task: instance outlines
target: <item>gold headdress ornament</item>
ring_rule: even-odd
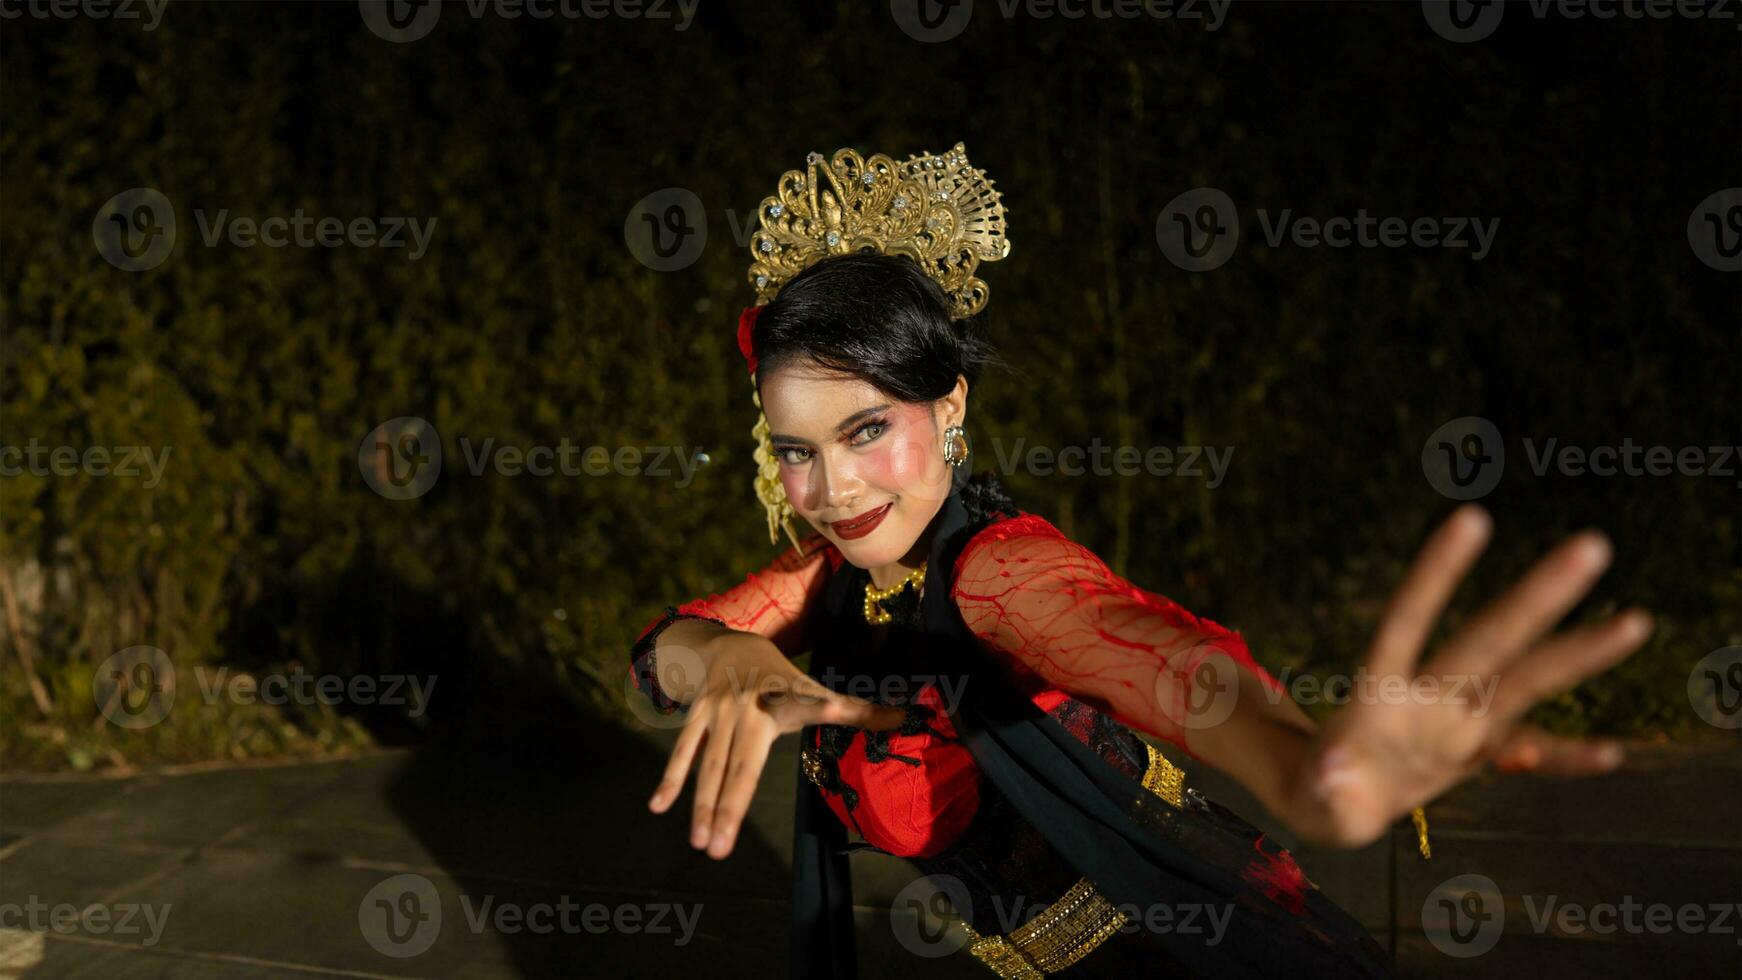
[[[909,255],[942,286],[951,303],[950,318],[959,320],[979,312],[988,303],[988,285],[974,275],[978,263],[1006,258],[1011,248],[1005,233],[1005,209],[985,172],[970,166],[962,142],[944,154],[919,153],[899,163],[883,153],[865,158],[851,148],[838,149],[830,160],[815,152],[808,154],[806,171],[791,170],[781,176],[775,194],[761,201],[759,228],[749,241],[754,259],[748,273],[760,307],[773,300],[783,285],[818,260],[869,248],[881,253]],[[757,393],[752,395],[758,410],[755,490],[767,512],[771,543],[778,543],[781,528],[801,551],[794,510],[779,479],[779,462],[772,449],[768,424]],[[740,320],[740,347],[749,358],[748,325]]]

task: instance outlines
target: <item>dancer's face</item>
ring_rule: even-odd
[[[860,568],[884,567],[908,555],[950,493],[953,469],[944,458],[943,433],[948,425],[964,423],[968,383],[959,375],[955,390],[935,402],[909,403],[895,399],[863,380],[827,373],[813,366],[792,364],[765,380],[760,394],[784,488],[793,508],[839,548],[846,559]],[[854,538],[834,525],[872,513],[887,504],[889,509],[868,534]]]

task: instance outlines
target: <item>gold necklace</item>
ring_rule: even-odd
[[[881,607],[881,603],[893,598],[911,583],[917,591],[925,582],[926,564],[922,562],[920,566],[912,571],[901,581],[887,589],[877,590],[869,580],[865,583],[864,616],[866,621],[875,625],[891,622],[892,614]]]

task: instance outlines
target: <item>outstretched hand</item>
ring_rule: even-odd
[[[1305,836],[1335,846],[1360,847],[1378,838],[1395,820],[1491,764],[1503,770],[1532,769],[1568,776],[1610,771],[1623,761],[1620,743],[1559,737],[1519,721],[1533,705],[1613,666],[1635,651],[1651,632],[1651,618],[1634,608],[1597,623],[1544,636],[1592,587],[1611,559],[1610,543],[1592,530],[1570,537],[1537,562],[1516,584],[1486,605],[1418,667],[1423,648],[1446,603],[1485,546],[1491,531],[1490,517],[1476,505],[1464,505],[1442,524],[1425,544],[1387,608],[1365,660],[1365,671],[1398,693],[1407,684],[1408,696],[1355,698],[1323,726],[1305,757],[1287,821]]]
[[[705,687],[689,706],[687,718],[662,779],[648,803],[653,813],[664,813],[676,799],[698,754],[690,844],[719,860],[730,854],[775,739],[810,725],[834,724],[876,731],[898,728],[905,717],[902,709],[839,695],[798,669],[769,641],[755,634],[737,632],[725,637],[710,659]]]

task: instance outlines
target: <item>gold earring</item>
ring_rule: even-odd
[[[964,428],[958,425],[950,425],[945,429],[943,455],[945,460],[953,467],[959,468],[968,458],[970,449]],[[953,447],[959,442],[960,448],[959,454]]]

